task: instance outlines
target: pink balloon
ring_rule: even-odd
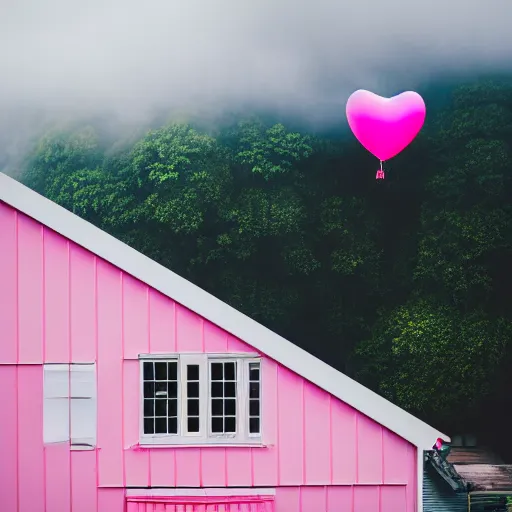
[[[408,146],[417,135],[423,126],[426,114],[426,107],[423,99],[418,93],[411,91],[404,92],[391,98],[385,98],[365,90],[358,90],[349,97],[346,107],[346,112],[350,128],[358,140],[364,147],[381,161],[387,160],[395,156]]]

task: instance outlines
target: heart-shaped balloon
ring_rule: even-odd
[[[425,104],[421,96],[416,92],[408,91],[390,98],[385,98],[365,90],[358,90],[349,97],[346,107],[346,112],[349,125],[355,136],[364,147],[381,161],[387,160],[395,156],[411,143],[423,126],[426,114]]]

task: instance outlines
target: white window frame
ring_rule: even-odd
[[[139,354],[140,374],[139,409],[139,445],[160,446],[236,446],[243,445],[262,446],[262,359],[258,354],[248,353],[205,353],[172,353],[168,354]],[[178,434],[144,434],[144,377],[143,368],[144,362],[167,362],[178,361],[178,414]],[[210,366],[212,362],[236,362],[237,370],[237,391],[236,395],[237,409],[236,434],[211,434],[211,427]],[[186,365],[199,365],[200,376],[199,384],[200,404],[199,408],[200,424],[199,432],[187,433],[187,384]],[[256,434],[249,434],[249,363],[258,363],[260,367],[260,432]]]

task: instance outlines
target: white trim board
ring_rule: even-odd
[[[253,496],[275,496],[276,492],[276,488],[256,488],[251,488],[130,488],[126,489],[126,497],[136,496],[153,497],[210,497]]]
[[[416,460],[417,458],[417,470],[416,475],[417,481],[416,512],[423,512],[423,489],[424,467],[424,451],[417,447]]]
[[[422,450],[431,450],[438,436],[449,443],[450,438],[327,364],[188,281],[103,231],[2,173],[0,173],[0,200],[4,202],[114,265],[218,326],[331,394],[405,439]]]

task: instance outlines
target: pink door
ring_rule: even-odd
[[[249,496],[231,497],[176,497],[127,497],[127,512],[274,512],[274,504],[273,497]]]

